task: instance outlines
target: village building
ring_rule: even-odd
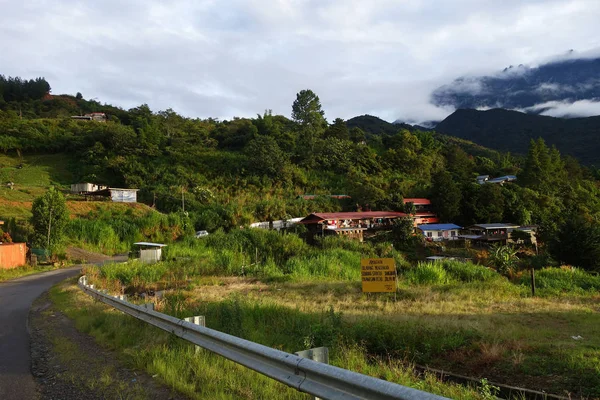
[[[165,244],[146,242],[137,242],[133,244],[140,247],[139,254],[139,258],[141,262],[146,263],[155,263],[161,261],[162,257],[162,248],[167,246]]]
[[[71,184],[71,193],[78,194],[82,194],[90,192],[93,192],[107,188],[107,186],[104,186],[92,183],[78,183],[76,184]]]
[[[460,231],[463,228],[454,224],[449,223],[447,224],[421,224],[417,226],[417,231],[421,233],[427,241],[432,241],[458,240]]]
[[[109,187],[105,187],[96,191],[81,193],[88,198],[92,198],[96,197],[103,198],[110,198],[114,202],[134,203],[137,202],[137,193],[139,189],[113,188]]]
[[[71,119],[88,121],[105,122],[106,122],[107,118],[105,113],[97,112],[92,112],[94,113],[90,113],[80,116],[71,116]]]
[[[521,231],[529,233],[532,243],[535,243],[535,234],[537,230],[537,226],[521,226],[517,224],[505,223],[491,223],[487,224],[477,224],[466,228],[466,233],[460,235],[460,238],[480,244],[488,243],[489,244],[500,243],[505,245],[509,243],[514,243],[516,242],[511,235],[513,231]]]
[[[365,231],[373,231],[385,229],[391,229],[394,219],[407,216],[407,214],[401,212],[387,211],[366,211],[362,212],[346,212],[324,213],[313,213],[298,222],[298,224],[304,224],[307,228],[309,235],[309,240],[312,241],[316,236],[337,235],[345,236],[363,242]]]
[[[413,203],[415,210],[415,214],[411,215],[414,221],[414,226],[416,227],[422,224],[432,224],[439,223],[440,221],[436,214],[433,211],[432,205],[430,200],[425,198],[405,198],[403,201],[405,205],[409,203]]]

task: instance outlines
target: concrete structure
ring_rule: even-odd
[[[0,269],[6,269],[13,268],[27,264],[26,255],[27,257],[27,247],[25,243],[4,243],[0,245]]]
[[[421,232],[426,239],[430,241],[457,240],[459,239],[459,232],[462,227],[454,224],[421,224],[417,226],[417,230]]]
[[[481,175],[476,178],[477,183],[481,185],[482,184],[503,184],[506,182],[512,182],[517,180],[517,177],[513,175],[508,175],[495,178],[490,178],[489,175]]]
[[[104,186],[92,183],[78,183],[76,184],[71,184],[71,192],[77,194],[81,194],[91,192],[93,192],[107,188],[107,186]]]
[[[140,256],[139,258],[141,262],[146,263],[153,263],[161,261],[162,255],[162,247],[167,246],[164,244],[155,243],[147,242],[137,242],[133,244],[139,246],[140,246]]]

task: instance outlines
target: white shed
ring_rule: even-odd
[[[140,261],[146,263],[153,263],[161,261],[162,253],[162,247],[167,246],[164,244],[155,243],[147,242],[137,242],[133,244],[139,246],[140,246]]]

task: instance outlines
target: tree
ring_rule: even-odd
[[[79,100],[83,99],[83,97],[81,93],[79,92],[77,92],[75,97],[76,97],[77,100]]]
[[[69,219],[69,216],[64,196],[58,191],[52,187],[45,194],[33,200],[32,211],[33,216],[31,220],[34,228],[34,237],[33,244],[40,246],[44,246],[50,249],[61,243],[64,233],[64,229]]]
[[[320,98],[312,91],[308,89],[306,90],[301,90],[298,94],[292,106],[292,119],[304,127],[310,127],[317,130],[322,130],[326,125],[326,121],[324,117],[324,112],[321,107]]]
[[[450,173],[446,171],[441,171],[434,176],[432,182],[432,193],[431,198],[432,204],[441,221],[446,222],[450,222],[458,216],[460,215],[460,207],[462,199],[462,193],[458,184],[454,182]]]
[[[334,138],[342,140],[349,140],[350,137],[348,128],[345,121],[340,118],[336,118],[333,123],[333,124],[328,127],[324,134],[325,138]]]
[[[590,221],[575,213],[567,216],[565,221],[559,228],[549,246],[549,250],[552,256],[557,260],[563,263],[577,266],[589,270],[600,271],[600,225],[596,222]]]
[[[414,225],[412,217],[402,217],[394,220],[393,225],[392,232],[394,240],[401,247],[408,245],[413,239]]]

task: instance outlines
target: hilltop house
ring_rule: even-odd
[[[104,186],[92,183],[78,183],[76,184],[71,184],[71,193],[78,194],[82,194],[90,192],[93,192],[107,188],[107,186]]]
[[[137,192],[140,190],[138,189],[116,188],[106,187],[102,187],[104,188],[94,191],[82,193],[86,198],[103,197],[108,197],[114,202],[120,202],[133,203],[137,202]]]

